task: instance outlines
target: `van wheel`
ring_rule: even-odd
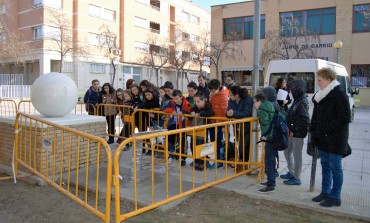
[[[354,116],[355,108],[352,108],[351,111],[351,117],[350,122],[352,123],[354,119]]]

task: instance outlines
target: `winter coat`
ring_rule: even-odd
[[[237,86],[235,82],[231,83],[233,84],[225,84],[225,87],[229,88],[228,89],[229,91],[231,87],[236,86]]]
[[[231,110],[229,109],[233,110],[233,116],[229,116],[225,115],[229,118],[234,118],[239,119],[243,118],[250,117],[252,116],[253,104],[253,99],[249,96],[245,97],[247,98],[241,98],[239,101],[239,102],[229,99],[228,104],[227,111]]]
[[[316,92],[312,100],[314,104],[314,108],[310,127],[311,135],[311,142],[313,146],[328,153],[342,155],[346,154],[349,132],[349,125],[351,118],[351,114],[348,97],[341,87],[338,81],[334,80],[324,89]]]
[[[258,110],[257,111],[257,116],[259,119],[261,130],[261,135],[266,132],[269,128],[273,117],[275,112],[275,110],[274,106],[270,101],[266,100],[260,105],[260,106]],[[272,136],[273,132],[272,130],[269,135],[266,137],[266,141],[270,141],[272,140]]]
[[[135,97],[133,94],[132,99],[133,108],[138,108],[143,102],[140,96],[141,95],[136,95]]]
[[[99,87],[98,91],[95,91],[92,86],[86,91],[86,92],[84,96],[84,103],[86,103],[86,109],[89,113],[90,114],[94,114],[94,107],[96,104],[100,104],[102,101],[101,92],[101,88]]]
[[[116,104],[116,97],[115,93],[111,93],[113,94],[102,94],[102,104]],[[117,107],[111,106],[104,106],[104,112],[105,116],[107,116],[116,115],[118,112]]]
[[[288,111],[286,119],[289,129],[293,134],[293,137],[298,138],[306,138],[307,134],[309,122],[309,105],[307,97],[305,94],[306,92],[306,82],[302,80],[294,80],[290,82],[290,87],[294,100],[294,102]]]
[[[223,85],[217,94],[211,94],[210,97],[210,103],[212,107],[215,114],[215,117],[226,117],[226,113],[228,104],[229,90],[224,86]]]
[[[170,100],[167,107],[165,107],[163,111],[166,113],[172,114],[175,111],[177,114],[177,108],[184,114],[190,114],[191,109],[192,109],[189,102],[188,102],[184,96],[182,98],[182,103],[181,105],[177,105],[172,98],[171,100]],[[186,127],[184,122],[186,118],[181,115],[179,116],[174,116],[170,117],[168,124],[169,125],[173,124],[178,123],[178,129],[179,128],[181,128]]]
[[[195,112],[200,117],[213,117],[215,114],[211,106],[207,101],[204,106],[201,108],[196,107],[198,106],[194,106],[191,110],[191,112]],[[208,124],[208,121],[204,119],[200,118],[189,118],[191,122],[191,126],[197,126],[201,125]]]

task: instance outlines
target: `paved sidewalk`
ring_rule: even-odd
[[[284,203],[325,212],[349,216],[354,216],[365,220],[370,221],[370,142],[370,107],[356,109],[355,121],[350,126],[350,138],[349,143],[352,149],[352,155],[343,159],[344,177],[344,181],[342,191],[342,205],[339,207],[325,208],[310,200],[321,192],[321,170],[320,159],[317,163],[317,168],[315,186],[314,192],[309,192],[311,171],[312,157],[306,154],[306,144],[304,145],[302,179],[302,185],[298,186],[290,186],[283,184],[283,179],[277,177],[277,185],[275,193],[265,194],[259,194],[258,191],[261,187],[257,185],[255,176],[244,176],[222,184],[216,187],[228,190],[230,190],[256,198],[261,198]],[[285,158],[283,152],[280,152],[280,163],[279,174],[285,174],[287,170]]]

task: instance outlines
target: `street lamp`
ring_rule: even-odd
[[[342,41],[338,40],[337,39],[334,43],[334,48],[335,48],[337,52],[335,53],[337,54],[336,57],[336,63],[339,63],[339,51],[342,47],[343,45]]]

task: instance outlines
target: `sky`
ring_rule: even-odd
[[[244,0],[192,0],[192,2],[204,8],[209,11],[210,11],[210,6],[213,5],[218,5],[231,3],[240,2],[246,1]]]

